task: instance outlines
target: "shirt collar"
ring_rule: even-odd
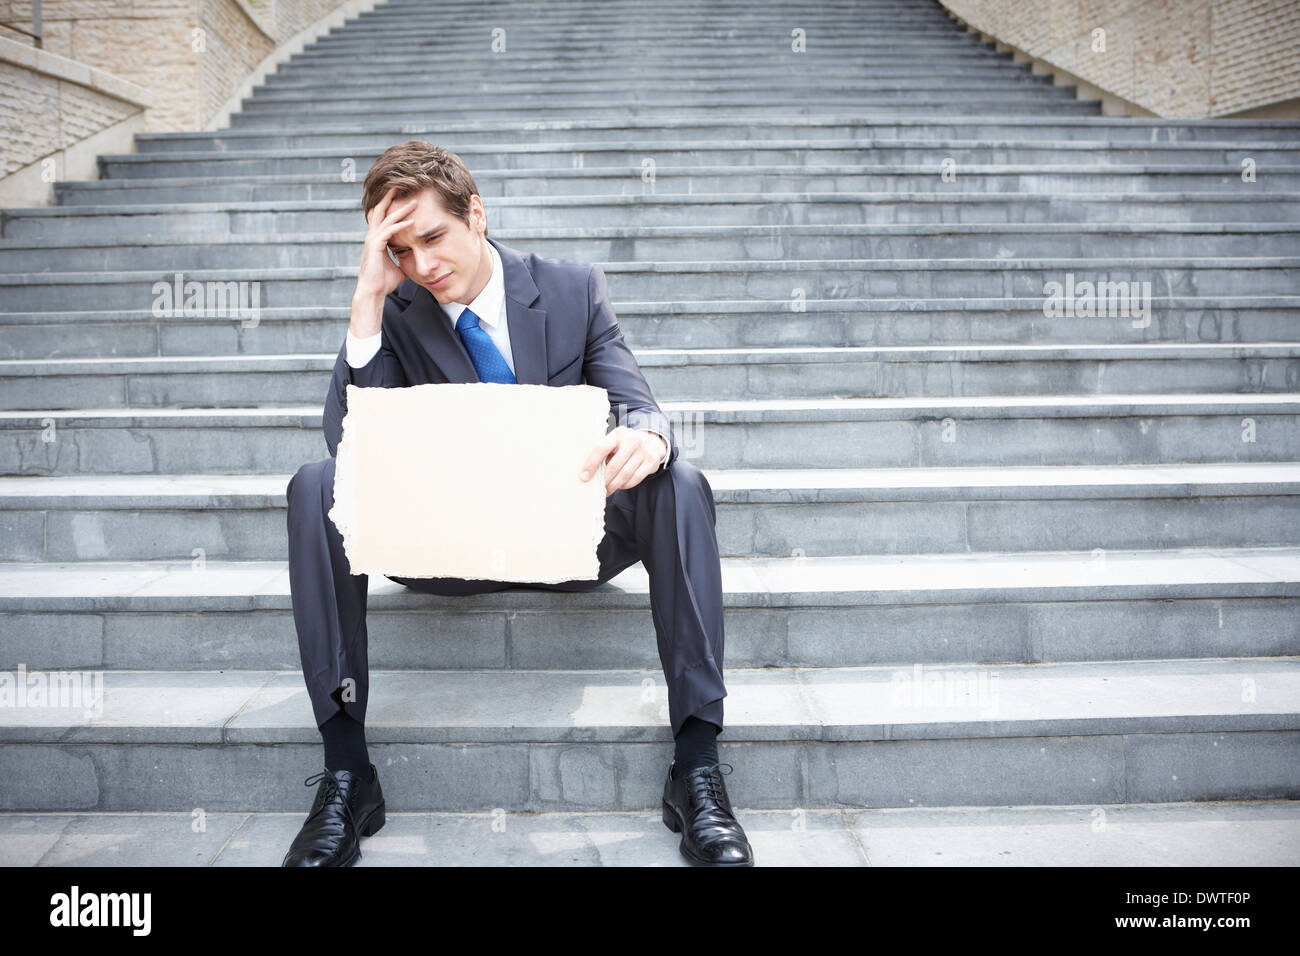
[[[450,320],[454,331],[462,311],[468,306],[480,319],[480,324],[495,327],[499,324],[501,304],[504,298],[504,284],[501,259],[496,248],[484,237],[484,242],[488,247],[492,262],[492,272],[486,285],[476,298],[467,305],[463,303],[452,302],[441,305]]]

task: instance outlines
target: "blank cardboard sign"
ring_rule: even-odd
[[[610,408],[606,389],[587,385],[557,387],[531,384],[449,383],[393,388],[347,386],[341,441],[337,447],[334,504],[328,515],[341,533],[351,573],[547,583],[596,579],[600,570],[596,550],[604,534],[604,464],[585,483],[578,477],[583,461],[605,435]]]

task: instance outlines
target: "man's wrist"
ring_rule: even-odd
[[[384,304],[386,296],[363,292],[359,290],[353,296],[350,309],[349,330],[357,339],[369,339],[381,331]]]
[[[662,452],[658,455],[659,467],[663,467],[671,451],[671,447],[666,437],[651,429],[647,428],[639,429],[658,438],[663,447]]]

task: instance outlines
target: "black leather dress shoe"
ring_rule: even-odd
[[[359,846],[361,836],[371,836],[385,824],[385,806],[376,768],[371,763],[372,781],[367,783],[361,775],[346,771],[331,771],[327,769],[307,779],[304,784],[308,786],[319,783],[314,802],[307,818],[282,861],[282,866],[351,866],[361,858]]]
[[[675,780],[673,776],[675,761],[670,766],[663,797],[663,822],[674,832],[684,832],[678,849],[692,864],[706,866],[753,866],[753,854],[744,832],[734,815],[727,795],[720,763],[685,771]]]

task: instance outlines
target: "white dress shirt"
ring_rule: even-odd
[[[508,331],[503,271],[499,253],[494,246],[485,239],[492,261],[492,272],[486,285],[476,298],[468,305],[456,302],[440,304],[454,334],[459,337],[456,325],[462,312],[468,307],[480,320],[479,325],[489,336],[514,374],[515,370]],[[370,337],[358,338],[349,329],[346,336],[346,360],[351,367],[359,368],[369,363],[382,346],[382,329]],[[668,450],[658,466],[662,469],[671,455],[671,448],[667,438],[652,429],[637,429],[659,434]]]

